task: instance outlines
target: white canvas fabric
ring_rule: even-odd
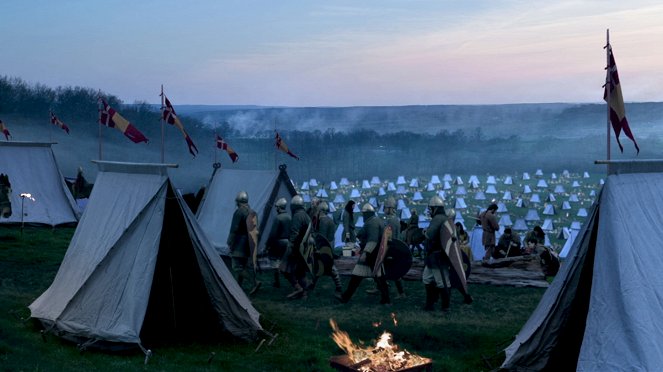
[[[213,173],[212,178],[199,207],[196,216],[200,225],[207,236],[219,253],[225,255],[229,255],[229,249],[227,245],[227,239],[232,220],[232,216],[236,208],[235,197],[241,191],[247,191],[249,198],[249,205],[258,215],[260,237],[259,250],[264,251],[268,233],[264,233],[265,229],[269,229],[276,215],[274,203],[278,198],[283,197],[289,202],[296,192],[290,183],[285,169],[281,170],[252,170],[218,169]]]
[[[100,162],[98,175],[87,207],[78,225],[63,261],[51,286],[29,306],[32,316],[60,333],[80,338],[118,343],[141,344],[141,332],[147,316],[160,251],[162,247],[162,235],[166,216],[166,198],[169,191],[179,207],[171,210],[167,213],[178,213],[185,226],[178,227],[188,233],[189,244],[178,249],[192,249],[198,265],[197,270],[206,289],[206,295],[198,299],[217,311],[218,321],[226,330],[240,337],[251,338],[260,330],[259,315],[200,229],[193,215],[171,185],[165,165],[155,165]],[[174,266],[173,271],[177,276],[178,268]],[[188,273],[182,275],[190,278]]]
[[[7,174],[12,187],[10,198],[12,209],[12,215],[8,218],[0,217],[0,224],[17,224],[22,222],[32,224],[43,224],[53,226],[70,223],[76,223],[80,217],[78,205],[72,196],[57,165],[50,143],[24,142],[9,141],[11,142],[0,142],[0,173]],[[22,193],[31,195],[31,197],[20,197]],[[23,208],[23,219],[20,213]]]

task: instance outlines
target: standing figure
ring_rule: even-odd
[[[253,286],[249,294],[254,294],[261,287],[261,282],[256,280],[255,270],[248,271],[249,265],[249,258],[251,254],[249,239],[250,239],[247,224],[247,219],[252,212],[255,213],[251,209],[248,203],[248,193],[240,190],[235,199],[237,207],[233,215],[227,242],[229,248],[231,252],[232,264],[232,269],[236,276],[237,282],[241,286],[245,278],[251,279]]]
[[[354,216],[354,212],[355,200],[349,200],[346,204],[342,213],[341,219],[343,226],[343,230],[342,234],[344,243],[348,243],[354,244],[356,240],[355,225]]]
[[[299,195],[295,195],[292,199],[290,205],[292,216],[288,238],[288,243],[285,261],[282,265],[282,270],[286,278],[294,288],[293,292],[286,296],[291,299],[307,297],[306,288],[307,288],[306,277],[308,269],[307,264],[307,257],[303,256],[300,248],[308,230],[311,228],[311,220],[305,210],[303,198]]]
[[[443,311],[447,311],[450,304],[450,261],[442,246],[441,231],[448,218],[444,208],[444,201],[437,195],[431,198],[429,202],[430,214],[432,218],[430,223],[424,234],[426,237],[426,251],[425,264],[422,276],[422,280],[426,290],[426,298],[424,308],[425,311],[431,311],[439,295],[441,299],[441,307]]]
[[[285,198],[279,198],[275,203],[275,207],[277,215],[273,222],[267,242],[267,251],[271,266],[274,271],[274,280],[273,285],[276,289],[280,287],[280,272],[281,262],[288,246],[288,240],[290,232],[291,216],[286,210],[287,202]]]
[[[374,267],[382,238],[384,228],[381,219],[376,216],[374,207],[370,204],[366,203],[361,210],[364,220],[364,225],[358,234],[361,249],[359,259],[355,265],[348,286],[343,294],[336,297],[343,303],[347,303],[351,298],[364,278],[374,277],[377,283],[381,296],[380,304],[390,304],[388,288],[384,275],[384,271],[382,267],[375,270],[376,274],[374,276]]]
[[[485,254],[483,260],[486,261],[490,259],[493,254],[495,248],[496,242],[496,238],[495,233],[499,230],[499,226],[496,214],[498,207],[494,202],[488,206],[487,210],[482,212],[479,216],[483,232],[482,238],[482,242],[484,246],[485,250]]]
[[[385,221],[385,226],[390,226],[392,230],[392,237],[396,239],[400,236],[400,218],[396,214],[396,200],[392,197],[388,197],[385,201],[384,205]],[[394,280],[394,281],[398,294],[397,299],[406,297],[401,278]]]
[[[330,245],[329,252],[333,252],[333,249],[335,241],[335,237],[336,225],[331,217],[328,215],[329,209],[328,202],[322,201],[317,206],[317,214],[315,217],[315,221],[317,221],[317,227],[315,233],[322,236]],[[342,286],[339,272],[335,265],[332,260],[331,271],[329,273],[335,285],[335,291],[340,294],[342,291]],[[308,288],[313,289],[317,283],[318,277],[314,275],[313,282]],[[324,248],[319,246],[318,245],[317,249]],[[332,259],[333,261],[333,253],[332,254]]]

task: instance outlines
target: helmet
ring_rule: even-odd
[[[429,202],[429,207],[442,207],[444,206],[444,202],[441,197],[440,197],[436,195],[432,197]]]
[[[329,211],[329,207],[327,202],[323,201],[319,203],[319,209],[324,212],[328,212]]]
[[[395,208],[396,206],[396,202],[394,198],[392,197],[390,197],[385,200],[384,205],[385,208]]]
[[[362,213],[367,212],[375,212],[375,210],[373,206],[369,203],[365,203],[367,204],[364,204],[361,210]]]
[[[291,206],[303,206],[304,204],[303,198],[299,195],[296,195],[292,197],[291,202]]]
[[[248,195],[246,191],[240,191],[237,195],[235,201],[238,203],[248,203]]]
[[[279,198],[275,203],[275,207],[279,209],[283,209],[285,208],[287,204],[287,200],[286,199],[282,197],[283,198]]]

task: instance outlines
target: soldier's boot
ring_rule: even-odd
[[[336,293],[340,293],[343,291],[340,276],[338,272],[334,267],[332,270],[331,276],[333,281],[335,285],[335,291]]]
[[[280,272],[277,270],[275,270],[274,275],[273,287],[276,288],[280,288]]]
[[[286,296],[289,299],[293,299],[300,298],[304,295],[305,291],[303,287],[298,283],[295,283],[295,290]]]
[[[342,303],[348,303],[351,298],[357,289],[363,278],[359,276],[355,275],[351,275],[348,285],[347,289],[340,295],[335,295],[338,300]]]
[[[399,280],[395,280],[395,285],[398,293],[396,297],[398,299],[402,299],[407,297],[404,291],[403,285],[401,279],[397,279]]]
[[[253,295],[253,294],[257,293],[262,284],[262,282],[255,279],[255,276],[254,279],[254,285],[250,292],[249,291],[249,295]]]
[[[391,303],[390,300],[389,291],[386,279],[384,278],[377,278],[376,280],[378,288],[380,292],[381,297],[380,304],[387,305]]]
[[[434,304],[438,295],[437,293],[437,289],[435,285],[436,284],[426,284],[425,287],[426,291],[426,295],[425,304],[423,308],[423,310],[427,311],[431,311],[434,310]]]
[[[438,288],[441,301],[441,310],[445,312],[449,311],[450,303],[450,293],[448,288]]]
[[[315,276],[309,284],[305,287],[307,291],[312,291],[315,287],[317,284],[317,280],[318,282],[319,277]]]

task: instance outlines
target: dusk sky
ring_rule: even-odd
[[[373,0],[369,1],[187,0],[26,0],[1,2],[0,9],[0,44],[4,48],[0,62],[0,74],[51,87],[76,86],[100,89],[130,103],[137,100],[158,103],[161,83],[173,104],[244,104],[289,106],[333,106],[590,102],[601,102],[604,79],[606,31],[608,27],[626,101],[663,101],[663,4],[659,1],[527,1]]]

